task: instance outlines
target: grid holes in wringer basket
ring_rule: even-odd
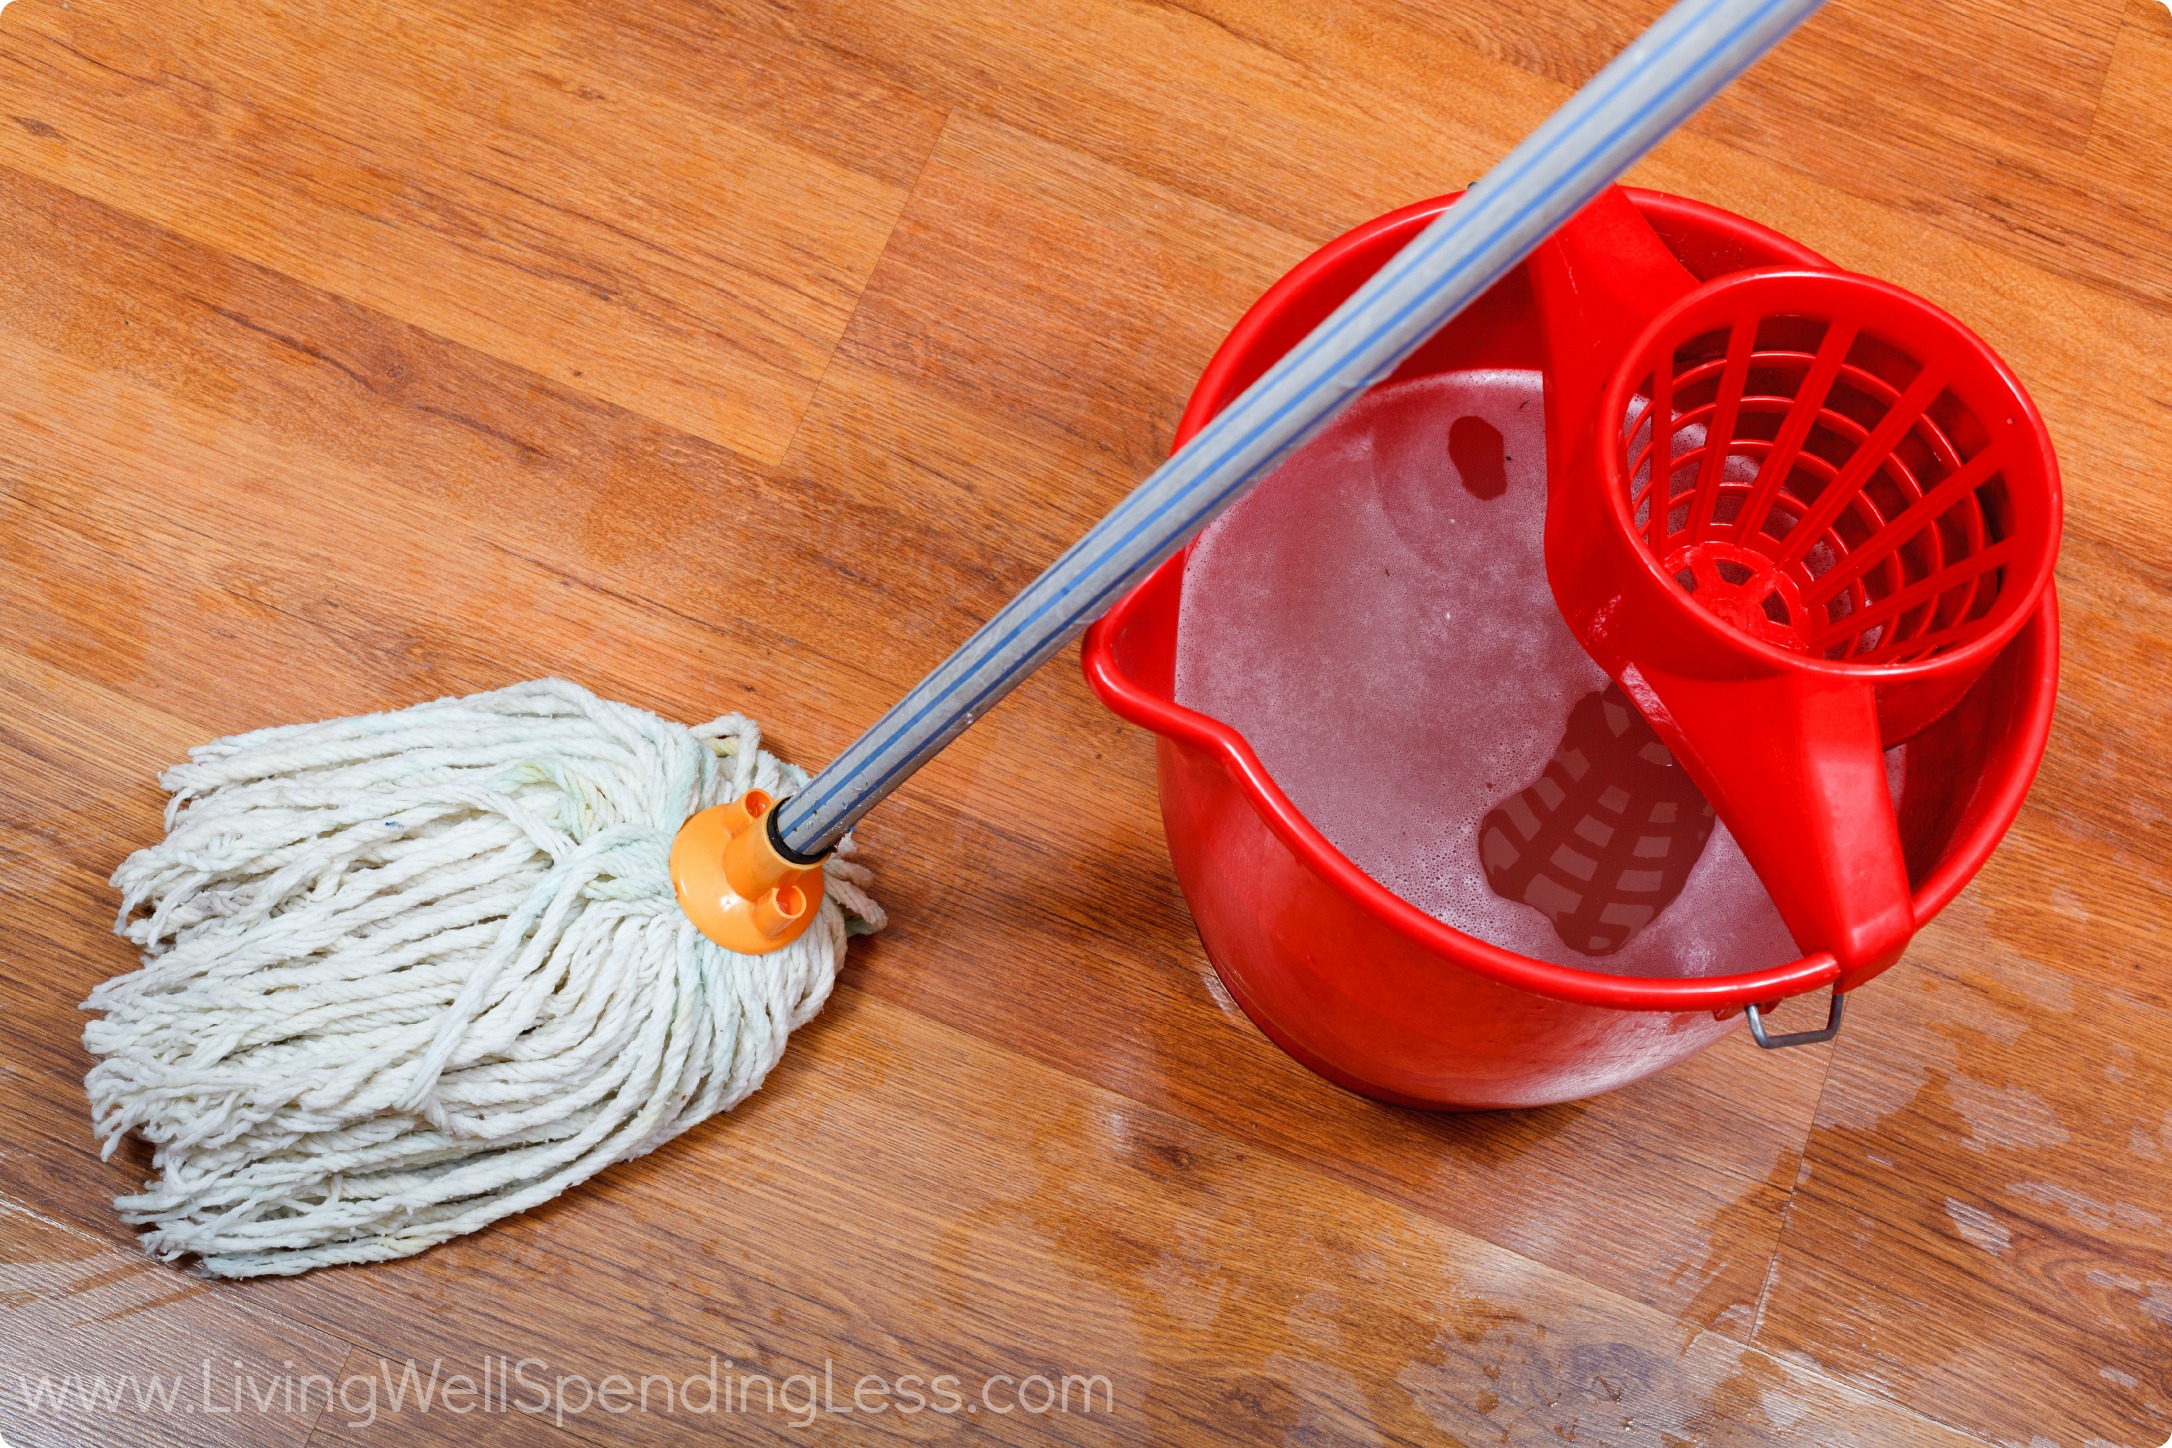
[[[1847,321],[1772,314],[1662,343],[1635,391],[1623,427],[1632,520],[1653,556],[1705,609],[1753,637],[1801,653],[1854,664],[1889,665],[1932,657],[1975,637],[1998,600],[2015,540],[2002,458],[1985,428],[1936,374],[1896,347]],[[1655,506],[1652,483],[1654,416],[1668,417],[1670,449],[1664,508]]]

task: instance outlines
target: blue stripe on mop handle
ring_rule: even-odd
[[[1336,415],[1523,259],[1577,210],[1817,9],[1822,0],[1681,0],[1353,295],[912,690],[777,812],[776,830],[788,849],[808,857],[828,850],[860,817]]]

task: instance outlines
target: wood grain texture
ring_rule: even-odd
[[[810,765],[833,752],[1155,463],[1201,365],[1253,297],[1317,243],[1367,216],[1473,178],[1658,10],[1653,0],[1503,10],[1482,4],[929,0],[300,4],[12,0],[0,34],[0,899],[0,1432],[10,1442],[589,1443],[791,1439],[1113,1443],[2160,1444],[2172,1429],[2172,1075],[2172,768],[2172,505],[2161,481],[2172,446],[2172,17],[2156,2],[1840,1],[1640,168],[1635,179],[1719,202],[1948,306],[2000,349],[2044,408],[2068,481],[2063,700],[2041,779],[2004,849],[1827,1048],[1766,1057],[1738,1038],[1630,1091],[1547,1111],[1447,1118],[1378,1107],[1325,1086],[1258,1037],[1212,981],[1162,852],[1148,738],[1109,717],[1061,659],[961,739],[861,831],[894,927],[857,947],[838,996],[752,1103],[557,1203],[404,1264],[219,1286],[137,1257],[109,1205],[149,1170],[140,1146],[100,1161],[81,1099],[81,997],[130,960],[110,931],[112,865],[159,829],[155,771],[204,737],[559,673],[684,720],[745,709]],[[386,1374],[465,1375],[526,1355],[546,1380],[814,1374],[1108,1377],[1106,1412],[735,1413],[388,1410]],[[260,1385],[321,1374],[378,1397],[235,1415],[31,1411],[17,1378],[198,1370]]]
[[[0,1328],[10,1379],[0,1420],[15,1440],[30,1444],[85,1442],[128,1444],[301,1445],[309,1439],[326,1396],[320,1387],[308,1401],[271,1384],[313,1377],[329,1383],[346,1356],[346,1344],[323,1332],[255,1313],[203,1281],[190,1278],[0,1195]]]
[[[2172,1026],[2164,1012],[2038,966],[1991,960],[1966,937],[1967,912],[1914,950],[1915,970],[1865,1002],[1857,1038],[1837,1062],[1816,1122],[1756,1340],[1888,1391],[1993,1440],[2148,1441],[2172,1412],[2172,1361],[2163,1349],[2172,1325],[2172,1071],[2152,1047]],[[2029,1361],[2067,1383],[2056,1401],[2010,1392],[2015,1371]]]
[[[0,159],[453,339],[518,357],[538,371],[767,459],[782,451],[939,120],[934,109],[855,76],[802,67],[799,111],[832,109],[831,126],[807,129],[725,73],[700,84],[712,55],[764,70],[727,35],[671,34],[659,23],[630,45],[575,7],[479,6],[439,23],[336,5],[181,8],[150,27],[92,7],[31,6],[9,26],[5,71],[39,100],[0,144]]]

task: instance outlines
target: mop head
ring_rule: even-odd
[[[821,1009],[843,960],[847,937],[882,926],[863,867],[832,856],[819,916],[802,937],[770,955],[742,956],[710,943],[679,910],[666,864],[676,830],[691,814],[756,787],[786,795],[806,777],[760,750],[755,725],[734,715],[691,729],[551,679],[371,716],[258,731],[207,744],[167,774],[167,837],[119,867],[120,933],[143,948],[143,966],[92,991],[87,1092],[107,1155],[131,1130],[152,1143],[158,1178],[115,1204],[158,1258],[195,1254],[209,1275],[243,1277],[402,1257],[545,1201],[615,1162],[645,1153],[759,1088],[793,1031]]]

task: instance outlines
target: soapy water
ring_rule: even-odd
[[[1237,728],[1293,803],[1348,857],[1392,892],[1455,928],[1523,955],[1615,974],[1686,977],[1731,974],[1788,962],[1801,954],[1732,836],[1561,620],[1543,569],[1545,470],[1541,373],[1499,370],[1441,374],[1373,390],[1285,463],[1197,540],[1184,575],[1176,664],[1176,700]]]

